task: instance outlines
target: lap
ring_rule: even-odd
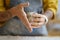
[[[28,31],[21,21],[21,20],[14,18],[10,20],[4,25],[5,26],[1,29],[3,29],[3,32],[1,33],[6,34],[11,35],[9,34],[18,35],[47,35],[47,33],[46,26],[44,24],[41,28],[37,28],[33,29],[33,32],[31,33]]]

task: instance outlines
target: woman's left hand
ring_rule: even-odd
[[[44,17],[42,17],[46,15],[38,14],[34,13],[33,15],[32,13],[32,17],[34,18],[30,19],[30,23],[32,28],[38,28],[42,26],[45,22],[45,18]]]

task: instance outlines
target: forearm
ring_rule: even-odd
[[[44,13],[44,14],[48,19],[52,19],[54,16],[53,12],[50,10],[46,10]]]
[[[0,12],[0,22],[4,22],[9,20],[10,19],[14,16],[13,14],[8,11],[10,10],[8,10],[4,12]]]

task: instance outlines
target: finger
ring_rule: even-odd
[[[29,6],[29,2],[25,3],[22,3],[18,6],[21,7],[28,7]]]
[[[41,18],[34,18],[29,20],[31,21],[29,22],[33,22],[37,23],[41,22],[40,19]]]
[[[31,23],[31,26],[40,26],[44,24],[43,22],[39,23]]]
[[[34,18],[30,20],[32,21],[30,22],[37,22],[37,23],[41,22],[45,22],[45,19],[43,18]]]
[[[45,18],[40,18],[41,23],[42,22],[45,22]]]
[[[40,28],[42,26],[32,26],[32,28]]]
[[[32,14],[32,17],[37,18],[41,18],[43,16],[40,14]]]

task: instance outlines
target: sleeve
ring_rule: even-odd
[[[54,18],[56,15],[56,14],[58,6],[58,0],[43,0],[43,5],[44,11],[45,11],[49,9],[50,10],[54,13]]]
[[[1,12],[5,11],[4,2],[4,0],[0,0],[0,12]],[[2,27],[2,25],[6,24],[4,23],[6,22],[0,22],[0,27]]]
[[[4,2],[3,0],[0,0],[0,11],[5,11]]]

